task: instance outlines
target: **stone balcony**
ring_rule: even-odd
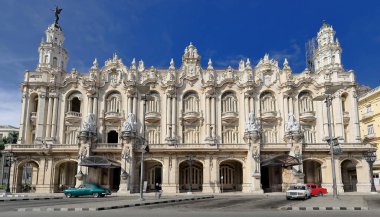
[[[150,152],[165,152],[170,151],[174,152],[193,151],[214,151],[216,152],[222,150],[235,152],[248,151],[248,147],[249,148],[247,144],[215,144],[217,145],[211,144],[201,144],[203,143],[196,144],[184,143],[181,143],[173,145],[165,144],[149,144]],[[138,151],[140,150],[135,150]]]
[[[122,145],[118,143],[96,143],[98,144],[94,144],[92,150],[90,151],[95,152],[121,152],[122,148]]]
[[[349,112],[345,111],[344,113],[343,111],[343,120],[344,124],[348,124],[350,120],[350,116]]]
[[[223,112],[221,116],[223,122],[228,123],[233,123],[238,121],[238,118],[239,116],[237,112]]]
[[[145,115],[145,121],[149,123],[156,123],[160,121],[161,119],[161,114],[158,112],[147,112]]]
[[[300,113],[300,117],[299,117],[301,122],[312,122],[316,120],[315,116],[315,112],[313,111],[308,111]]]
[[[121,116],[120,112],[116,112],[111,111],[107,112],[106,112],[104,116],[105,121],[110,122],[116,122],[121,120]]]
[[[17,153],[33,153],[48,152],[61,153],[59,152],[66,153],[76,153],[80,150],[77,144],[53,144],[49,145],[43,144],[10,144],[6,146],[5,151],[11,151]]]
[[[31,112],[30,115],[30,119],[32,124],[35,125],[36,124],[37,116],[37,112]]]
[[[267,122],[275,121],[277,118],[277,112],[275,111],[269,111],[267,112],[263,112],[261,113],[261,117],[260,117],[262,121]]]
[[[309,143],[303,145],[303,150],[305,151],[316,152],[314,151],[321,152],[329,152],[330,150],[330,146],[326,143]],[[340,146],[343,152],[352,151],[364,151],[368,150],[368,148],[367,146],[362,144],[363,143],[341,143]]]
[[[65,115],[65,119],[66,123],[72,123],[70,124],[76,123],[80,123],[82,119],[82,114],[80,112],[68,111]]]
[[[184,112],[183,114],[183,118],[182,116],[183,121],[191,123],[193,123],[200,120],[200,113],[198,112],[192,111],[194,112]]]
[[[362,119],[363,121],[367,119],[372,118],[374,115],[373,111],[368,111],[370,112],[367,112],[362,115]]]

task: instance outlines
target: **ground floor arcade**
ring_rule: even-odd
[[[332,186],[332,176],[330,155],[326,153],[303,153],[301,166],[290,166],[268,165],[263,166],[253,158],[249,158],[246,152],[207,153],[199,152],[175,152],[171,153],[165,152],[153,152],[145,155],[144,164],[144,189],[149,192],[155,190],[155,185],[160,184],[165,192],[178,193],[192,191],[196,192],[215,193],[234,191],[257,193],[285,191],[290,184],[301,182],[319,184],[331,190]],[[120,153],[96,154],[113,161],[112,167],[90,166],[84,166],[76,156],[53,155],[49,156],[27,156],[19,155],[13,163],[11,171],[11,187],[13,192],[35,191],[43,193],[62,192],[65,188],[76,186],[82,183],[97,183],[116,192],[135,193],[139,192],[140,186],[141,164],[140,153],[132,153],[129,158],[121,158]],[[335,161],[336,178],[339,192],[370,192],[369,173],[368,165],[361,155],[347,154],[341,154]],[[284,153],[261,153],[268,157]]]

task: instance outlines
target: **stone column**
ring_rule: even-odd
[[[215,120],[216,114],[216,105],[215,101],[216,99],[214,95],[212,98],[211,96],[211,125],[213,126],[213,130],[212,130],[211,134],[214,139],[216,138],[216,124]]]
[[[48,100],[48,107],[47,120],[46,133],[46,137],[49,138],[51,137],[51,130],[52,112],[53,108],[52,107],[52,99],[49,95]]]
[[[203,178],[202,193],[214,193],[213,186],[213,185],[210,179],[211,177],[211,163],[212,157],[210,156],[206,156],[205,159],[203,170]]]
[[[94,117],[98,117],[98,99],[99,98],[95,97],[93,99],[93,114],[96,116]]]
[[[288,104],[289,106],[289,113],[293,113],[294,115],[293,102],[293,96],[291,96],[290,95]]]
[[[341,98],[342,97],[338,96],[334,98],[332,104],[332,113],[330,114],[333,114],[332,117],[334,124],[334,128],[335,128],[333,137],[334,136],[337,137],[343,137],[344,135],[343,118],[343,114]]]
[[[172,126],[172,134],[171,138],[174,139],[176,138],[176,129],[177,127],[176,122],[177,112],[176,107],[177,103],[176,102],[176,98],[174,97],[172,97],[172,122],[171,120]]]
[[[137,117],[137,97],[133,97],[133,109],[132,113],[136,115]]]
[[[46,93],[41,93],[39,94],[38,107],[37,117],[36,134],[36,138],[44,138],[45,136],[45,118],[46,100]]]
[[[132,113],[133,109],[132,108],[132,100],[131,96],[128,96],[127,100],[128,102],[128,113]]]
[[[249,110],[249,100],[250,102],[249,98],[250,99],[248,95],[245,95],[244,98],[244,121],[247,121],[249,116],[250,111]]]
[[[87,114],[90,113],[92,113],[92,98],[93,97],[89,96],[86,98],[88,99],[87,102]]]
[[[350,116],[352,117],[353,121],[354,132],[354,136],[355,142],[361,142],[360,131],[359,115],[358,110],[358,97],[356,92],[354,91],[351,93],[353,94],[352,99],[352,107],[351,111],[353,115],[352,116],[350,112]]]
[[[166,111],[166,123],[167,129],[166,138],[171,138],[172,134],[172,130],[171,117],[172,119],[171,114],[172,114],[171,109],[172,109],[171,104],[171,100],[170,96],[167,95],[166,100],[166,106],[167,104]]]
[[[20,119],[20,130],[18,144],[25,144],[26,142],[26,138],[27,128],[29,120],[28,117],[29,117],[28,112],[29,102],[29,98],[27,94],[23,93],[22,98],[22,109]]]
[[[170,155],[169,159],[168,178],[168,185],[165,187],[164,192],[173,193],[178,193],[179,191],[179,169],[178,160],[176,155]]]
[[[205,138],[211,137],[210,127],[211,125],[210,121],[211,117],[210,99],[207,95],[206,95],[205,100],[205,133],[206,131],[205,136]]]
[[[54,139],[56,139],[56,130],[57,120],[58,104],[58,97],[56,96],[54,96],[53,105],[53,113],[51,129],[51,137]]]

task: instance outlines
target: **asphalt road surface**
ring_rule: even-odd
[[[217,196],[213,199],[197,201],[189,201],[178,203],[154,205],[112,210],[87,212],[16,212],[11,210],[23,207],[33,207],[63,204],[69,204],[88,203],[89,200],[95,203],[101,203],[105,201],[116,200],[122,199],[122,197],[96,198],[77,198],[36,201],[4,202],[0,203],[0,217],[14,217],[18,216],[39,217],[47,216],[56,217],[76,216],[87,217],[114,217],[118,216],[157,217],[227,217],[236,216],[241,217],[270,216],[293,217],[304,216],[312,217],[317,216],[330,217],[356,217],[360,215],[360,217],[378,217],[380,208],[367,211],[284,211],[278,210],[279,207],[293,204],[301,202],[296,200],[288,201],[282,196],[272,196],[268,197],[262,196],[246,196]],[[380,203],[380,198],[371,198],[367,202],[370,207],[377,208]]]

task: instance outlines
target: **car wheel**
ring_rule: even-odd
[[[100,197],[105,197],[106,195],[105,194],[101,194]]]
[[[100,197],[99,196],[99,193],[93,193],[93,197],[96,198]]]
[[[290,200],[290,198],[288,197],[285,198],[288,200]]]
[[[71,193],[67,193],[65,196],[68,198],[71,198],[72,196],[72,194]]]
[[[322,197],[323,197],[323,193],[321,192],[319,192],[317,196]]]

